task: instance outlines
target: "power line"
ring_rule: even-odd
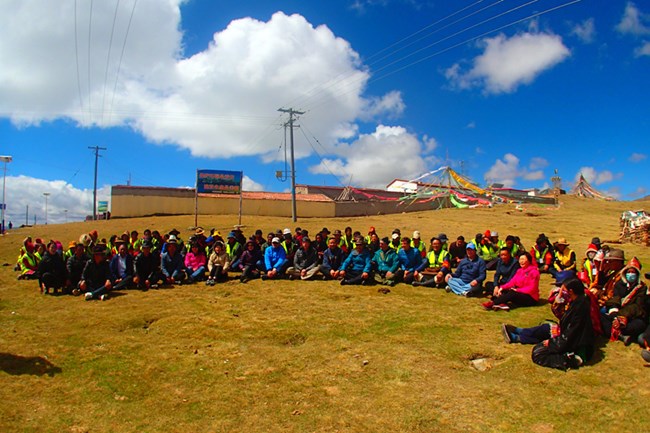
[[[91,75],[91,45],[92,23],[93,0],[91,0],[90,5],[89,23],[88,30],[88,63],[87,67],[88,83],[88,105],[89,111],[90,121],[92,124],[92,113],[91,109],[92,103],[92,98]]]
[[[104,119],[104,108],[106,92],[106,87],[108,78],[108,74],[110,58],[112,46],[112,42],[114,33],[115,25],[118,11],[120,2],[120,0],[117,0],[113,19],[109,41],[107,59],[105,71],[105,78],[104,82],[102,99],[101,110],[101,120],[102,126]]]
[[[77,0],[75,0],[74,5],[74,24],[75,46],[75,53],[76,65],[77,79],[78,91],[79,95],[80,109],[82,113],[82,118],[84,111],[82,93],[80,79],[79,59],[78,44],[77,18]]]
[[[131,12],[128,23],[123,43],[117,70],[115,80],[111,102],[109,109],[109,123],[111,118],[113,105],[118,81],[126,45],[131,25],[135,10],[138,0],[134,0],[133,6]]]

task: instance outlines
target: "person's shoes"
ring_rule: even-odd
[[[574,369],[578,369],[584,363],[581,357],[571,352],[566,354],[566,363],[569,368]]]
[[[290,274],[288,278],[291,282],[292,281],[295,280],[295,276],[292,274]]]
[[[509,311],[510,309],[510,307],[506,304],[495,304],[497,305],[493,305],[492,309],[495,311],[500,311],[498,310],[505,311]]]
[[[347,284],[347,281],[344,279],[340,281],[340,285],[342,285],[342,286]]]
[[[93,297],[92,293],[88,292],[84,295],[86,301],[92,300],[93,298]]]
[[[625,346],[629,346],[632,342],[632,337],[628,335],[621,335],[623,334],[619,335],[619,340],[623,342]]]
[[[369,281],[367,280],[362,280],[361,283],[361,285],[365,286],[369,285]]]
[[[268,279],[268,275],[267,274],[263,274],[261,277],[262,280],[266,280]]]
[[[490,300],[481,304],[484,309],[487,310],[492,310],[492,309],[494,306],[494,302]]]
[[[82,293],[81,292],[78,288],[76,288],[72,290],[72,295],[77,296],[78,296]]]
[[[246,282],[250,281],[250,279],[245,277],[240,279],[241,283],[248,283]]]
[[[109,300],[108,299],[108,295],[106,294],[104,294],[100,296],[100,300],[103,301]]]
[[[641,355],[644,361],[648,363],[650,363],[650,350],[646,349],[644,349],[643,351],[642,349]]]
[[[157,284],[153,284],[149,287],[151,287],[151,289],[158,289],[159,287],[159,285]]]
[[[418,281],[413,281],[411,284],[412,286],[417,287],[423,286],[423,283]]]
[[[508,325],[506,324],[502,324],[501,327],[501,332],[505,342],[508,344],[509,344],[513,343],[511,334],[510,333],[508,330]]]
[[[444,290],[448,293],[452,292],[451,291],[451,289],[448,285],[444,287]]]
[[[395,285],[395,281],[393,280],[386,280],[385,284],[390,287],[393,287]]]

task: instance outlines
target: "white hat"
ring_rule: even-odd
[[[399,234],[395,233],[393,233],[391,237],[394,240],[399,238],[400,237]]]
[[[291,230],[289,228],[285,228],[283,231],[283,235],[292,234]]]
[[[490,234],[491,237],[497,237],[499,236],[497,231],[491,231]]]
[[[413,232],[412,238],[415,239],[420,239],[421,236],[419,230],[418,232],[417,230]]]
[[[280,243],[280,239],[278,237],[274,237],[272,240],[272,243]]]

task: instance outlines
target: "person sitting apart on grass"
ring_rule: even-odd
[[[108,292],[112,287],[110,266],[106,258],[105,246],[97,245],[93,249],[93,258],[87,262],[82,274],[82,278],[79,284],[80,290],[85,293],[85,300],[99,299],[103,301],[108,300]]]
[[[92,259],[86,254],[85,246],[81,243],[77,242],[75,245],[74,253],[66,262],[67,279],[65,292],[78,296],[80,293],[79,284],[82,278],[82,274],[87,262]]]
[[[511,280],[520,266],[518,260],[511,255],[511,250],[504,246],[500,251],[493,282],[486,282],[485,286],[485,290],[489,295],[493,295],[496,288],[505,284]]]
[[[119,247],[117,255],[113,256],[109,263],[109,267],[111,272],[112,289],[114,290],[129,289],[132,283],[134,274],[134,257],[128,252],[126,244],[122,243]]]
[[[559,238],[557,242],[554,243],[554,251],[555,249],[553,269],[551,267],[550,273],[555,277],[556,273],[560,271],[571,271],[576,272],[576,255],[574,251],[569,248],[569,244],[565,238]]]
[[[280,237],[273,237],[271,247],[266,249],[264,257],[265,267],[265,273],[261,275],[263,280],[272,279],[280,279],[284,274],[285,265],[287,261],[287,257],[285,249],[280,243]]]
[[[184,269],[184,261],[182,256],[179,251],[178,241],[175,235],[170,235],[164,247],[165,252],[162,254],[161,261],[161,271],[165,279],[165,283],[169,285],[182,284],[186,277]]]
[[[396,277],[398,281],[402,281],[406,284],[411,284],[421,278],[420,272],[427,266],[428,260],[420,255],[419,249],[411,248],[411,240],[407,237],[401,238],[401,247],[397,252],[399,264],[399,268]]]
[[[589,287],[593,285],[596,279],[598,274],[598,270],[596,264],[594,260],[599,250],[594,244],[589,244],[585,253],[585,257],[583,261],[582,271],[577,274],[578,278]]]
[[[323,279],[338,279],[340,276],[340,269],[342,264],[346,257],[345,253],[339,246],[336,239],[332,237],[328,241],[328,248],[323,254],[323,259],[322,264],[319,268],[320,272],[323,276]]]
[[[361,239],[355,240],[355,249],[351,251],[342,264],[340,269],[341,285],[357,285],[355,284],[367,285],[370,278],[372,267],[370,252],[366,247],[365,242]]]
[[[191,246],[184,259],[184,263],[188,276],[189,283],[192,283],[204,280],[205,276],[207,262],[207,258],[205,253],[198,242],[194,242]]]
[[[377,251],[381,250],[380,249],[380,241],[379,236],[375,233],[370,236],[370,240],[367,244],[367,246],[373,256]]]
[[[519,267],[514,275],[510,280],[503,284],[494,286],[493,299],[482,304],[485,309],[498,311],[503,310],[507,311],[513,308],[520,307],[524,307],[536,305],[539,300],[539,285],[540,275],[538,269],[532,262],[532,258],[529,253],[525,252],[518,258]],[[505,251],[509,254],[508,248],[504,248]]]
[[[254,240],[250,240],[245,244],[245,248],[240,258],[239,267],[242,273],[240,277],[240,282],[245,283],[249,281],[260,277],[260,272],[263,271],[263,266],[264,256]]]
[[[372,260],[375,281],[383,285],[393,286],[396,282],[396,274],[399,267],[399,260],[395,251],[389,247],[389,239],[385,237],[380,240],[380,249],[374,253]]]
[[[552,249],[549,245],[549,241],[547,237],[542,233],[538,237],[534,246],[530,252],[531,255],[534,259],[540,273],[550,273],[553,268],[554,257],[554,253]]]
[[[145,291],[151,288],[157,288],[159,282],[164,281],[162,273],[160,269],[160,258],[152,253],[153,245],[152,240],[144,239],[141,245],[141,250],[134,259],[134,274],[133,281],[136,285],[138,289]]]
[[[23,253],[19,259],[20,270],[21,274],[18,276],[18,280],[29,279],[34,279],[38,278],[38,270],[39,260],[35,252],[35,245],[30,241],[24,243]]]
[[[206,285],[213,286],[218,282],[226,281],[228,277],[228,272],[231,266],[230,257],[227,253],[225,245],[222,241],[215,241],[214,248],[208,260],[208,270],[209,276]]]
[[[466,257],[466,248],[467,244],[463,235],[457,237],[455,242],[450,245],[448,249],[449,253],[449,258],[451,267],[455,268],[459,265],[460,261]],[[442,249],[444,249],[444,244],[443,242]],[[440,237],[437,238],[440,239]]]
[[[570,278],[563,285],[569,297],[569,305],[568,309],[561,319],[559,325],[547,323],[531,328],[521,328],[506,324],[502,325],[502,332],[506,343],[536,344],[532,352],[532,361],[541,366],[565,370],[572,368],[578,368],[592,357],[594,350],[595,340],[590,313],[591,301],[585,294],[585,288],[581,281],[575,278]]]
[[[445,277],[451,272],[450,259],[449,261],[450,253],[442,248],[442,242],[437,238],[432,238],[430,250],[426,257],[427,263],[426,267],[421,274],[420,280],[412,283],[413,286],[418,286],[442,288],[445,286]]]
[[[648,288],[641,279],[641,264],[635,256],[628,263],[626,267],[621,270],[621,278],[614,286],[613,297],[605,302],[604,311],[601,315],[601,323],[605,336],[609,336],[611,341],[622,340],[627,346],[637,340],[638,336],[643,333],[648,324],[648,309],[650,301],[648,297]]]
[[[50,241],[47,245],[47,250],[39,264],[38,269],[40,293],[49,294],[49,289],[52,288],[53,294],[57,294],[58,289],[62,289],[65,285],[66,281],[66,265],[61,256],[57,251],[57,246],[54,241]]]
[[[486,269],[485,262],[478,255],[476,251],[476,245],[469,243],[466,248],[467,257],[460,262],[454,273],[446,275],[446,282],[448,286],[448,290],[456,294],[469,297],[474,296],[478,296],[482,291],[482,284],[486,277]]]
[[[293,265],[286,270],[290,280],[293,280],[299,278],[302,280],[308,280],[313,278],[319,270],[318,263],[318,254],[316,250],[312,245],[311,240],[306,236],[302,238],[302,245],[300,249],[298,249],[295,255]]]
[[[413,232],[413,236],[410,244],[411,248],[418,250],[419,253],[422,258],[425,258],[427,254],[425,243],[421,242],[421,236],[420,232],[416,230],[416,231]]]

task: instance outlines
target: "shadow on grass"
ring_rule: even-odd
[[[605,353],[603,349],[608,343],[608,339],[601,336],[596,338],[594,348],[594,352],[591,358],[586,364],[589,365],[594,365],[602,361],[605,357]]]
[[[0,353],[0,370],[12,375],[20,375],[27,374],[39,376],[47,375],[53,377],[54,375],[62,372],[61,368],[54,365],[51,362],[44,358],[39,356],[33,357],[27,357],[6,353]]]

